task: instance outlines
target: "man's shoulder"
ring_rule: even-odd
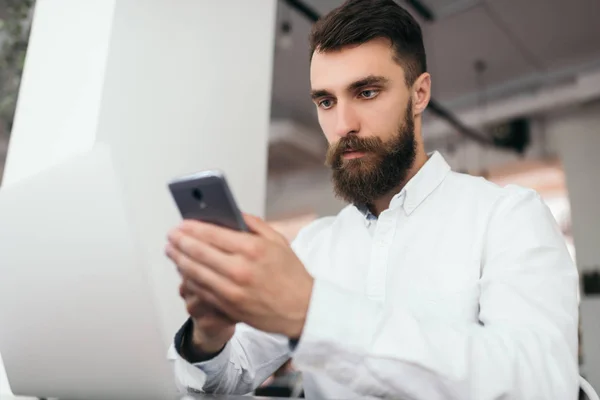
[[[480,226],[486,231],[499,229],[503,230],[509,226],[516,230],[521,229],[532,224],[555,224],[554,218],[548,206],[540,194],[534,189],[514,184],[499,185],[481,177],[476,177],[458,173],[452,173],[447,181],[446,191],[441,198],[452,198],[456,209],[463,211],[456,213],[457,217],[471,220],[476,226]]]
[[[446,182],[448,188],[457,196],[468,202],[476,202],[480,204],[486,204],[491,207],[496,206],[502,203],[528,199],[533,200],[539,198],[539,194],[533,189],[513,184],[501,185],[484,178],[451,171]]]

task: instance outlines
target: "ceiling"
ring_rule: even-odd
[[[600,68],[600,24],[596,18],[600,13],[600,0],[594,0],[459,0],[421,0],[437,17],[432,23],[420,20],[423,31],[429,66],[433,81],[433,96],[451,111],[473,106],[482,100],[482,88],[487,102],[496,97],[509,96],[524,90],[550,84],[552,79],[564,79],[566,75],[559,72],[577,73],[582,70]],[[315,110],[309,98],[309,53],[307,39],[312,24],[283,2],[279,0],[277,33],[281,40],[281,25],[283,21],[291,21],[291,46],[286,48],[279,39],[275,54],[272,113],[274,119],[290,118],[305,125],[317,127]],[[342,0],[303,0],[322,15],[341,4]],[[487,67],[483,75],[478,78],[473,64],[478,60],[484,61]],[[406,1],[398,0],[399,4],[406,6]]]

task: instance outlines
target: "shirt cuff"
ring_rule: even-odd
[[[226,366],[229,360],[231,351],[231,342],[228,342],[226,345],[216,356],[209,360],[193,364],[189,362],[181,356],[181,350],[186,336],[190,334],[193,326],[192,320],[189,318],[176,334],[174,340],[173,350],[171,353],[171,358],[175,358],[175,365],[174,363],[175,373],[179,382],[179,386],[187,392],[198,393],[203,392],[207,377],[221,372]]]
[[[298,366],[324,368],[335,360],[337,355],[352,353],[359,355],[368,351],[372,343],[382,311],[381,303],[370,299],[359,293],[349,291],[331,282],[316,278],[314,285],[306,320],[302,335],[293,353],[294,363]]]
[[[203,388],[205,385],[207,378],[207,374],[199,368],[191,364],[186,360],[180,356],[176,349],[172,347],[173,351],[169,353],[172,354],[174,359],[174,372],[176,380],[176,385],[180,392],[195,393],[199,393],[203,392]]]

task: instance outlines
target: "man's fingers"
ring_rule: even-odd
[[[197,296],[193,295],[186,298],[186,308],[189,315],[194,318],[202,329],[209,328],[213,329],[221,327],[225,327],[236,323],[229,316],[207,301]]]
[[[187,296],[197,296],[201,298],[202,298],[202,294],[205,290],[196,284],[192,281],[188,279],[183,279],[183,280],[180,285],[180,295],[185,298]]]
[[[201,318],[214,316],[218,314],[218,313],[214,305],[213,305],[204,298],[204,296],[192,294],[193,295],[189,295],[185,298],[187,311],[192,316],[196,318]]]
[[[194,307],[202,308],[206,314],[212,314],[218,317],[228,318],[223,312],[218,309],[215,303],[210,301],[211,296],[207,290],[202,288],[190,280],[184,279],[181,285],[185,287],[185,291],[190,297]]]
[[[183,278],[191,281],[199,287],[204,297],[220,309],[226,312],[228,311],[222,305],[237,304],[243,300],[243,292],[236,284],[203,264],[197,263],[175,247],[167,247],[167,254],[178,266]]]
[[[218,226],[213,224],[192,220],[186,220],[181,225],[179,229],[186,234],[193,237],[197,240],[208,244],[224,252],[232,254],[240,254],[244,248],[244,244],[250,241],[256,240],[252,234],[245,232],[236,231]]]
[[[215,303],[219,301],[215,297],[208,294],[206,290],[201,288],[190,280],[184,280],[180,286],[180,292],[186,303],[186,308],[191,317],[195,318],[224,319],[227,324],[235,323],[225,313],[221,311]],[[209,300],[210,297],[213,301]]]
[[[235,256],[224,252],[219,249],[197,239],[193,236],[177,230],[172,232],[169,236],[170,245],[174,247],[178,250],[197,263],[201,264],[230,279],[235,280],[235,267],[237,264]]]
[[[254,233],[268,240],[276,242],[280,242],[287,243],[287,240],[278,232],[272,228],[272,227],[259,217],[244,213],[244,219],[249,229]]]
[[[202,296],[205,291],[205,289],[204,289],[191,280],[185,278],[182,282],[182,286],[184,286],[187,293],[191,295],[198,296],[202,300]]]
[[[196,320],[197,327],[208,333],[213,332],[220,332],[224,329],[230,326],[236,324],[228,318],[222,314],[222,316],[215,316],[203,318]]]
[[[263,237],[247,233],[234,232],[223,228],[207,226],[196,221],[189,221],[189,224],[182,226],[181,230],[174,230],[169,235],[169,240],[173,246],[183,252],[189,257],[205,265],[241,285],[248,282],[253,272],[244,267],[244,260],[257,260],[264,256],[270,242]],[[277,239],[281,235],[273,230],[269,234],[274,233],[273,237]],[[282,238],[277,240],[286,241]]]
[[[200,318],[204,317],[210,313],[212,307],[207,303],[203,301],[196,295],[187,295],[185,298],[186,308],[189,315],[195,318]]]
[[[211,310],[211,317],[214,318],[223,320],[227,324],[233,324],[235,319],[234,317],[235,313],[235,309],[231,305],[231,303],[218,297],[211,293],[209,292],[204,294],[204,298],[205,302],[212,305]]]

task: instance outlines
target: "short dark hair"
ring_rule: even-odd
[[[378,38],[384,38],[389,40],[395,52],[395,60],[405,69],[406,83],[410,87],[420,75],[427,71],[426,58],[422,35],[421,27],[411,14],[392,0],[348,0],[315,23],[310,35],[311,60],[315,51],[324,52],[340,50],[346,46],[359,45]]]

